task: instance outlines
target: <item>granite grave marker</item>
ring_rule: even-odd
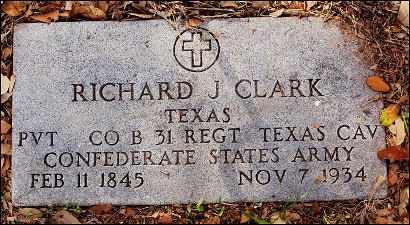
[[[193,202],[202,197],[208,202],[265,201],[286,201],[295,196],[303,196],[303,200],[338,200],[367,197],[377,177],[386,175],[386,166],[382,160],[377,159],[376,152],[385,147],[385,134],[377,119],[383,102],[365,103],[375,94],[365,84],[366,77],[372,75],[367,65],[356,56],[357,46],[342,34],[338,26],[323,22],[320,18],[244,18],[213,20],[203,23],[200,29],[175,29],[164,20],[124,22],[79,22],[40,24],[18,24],[14,32],[14,72],[16,80],[13,98],[13,157],[12,198],[15,205],[79,204],[88,205],[103,203],[124,205],[129,204],[164,204]],[[376,197],[386,197],[386,187],[382,186],[376,193]]]

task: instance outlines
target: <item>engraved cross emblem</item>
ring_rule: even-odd
[[[194,32],[196,33],[191,33],[191,40],[183,40],[182,47],[182,51],[190,51],[191,53],[191,67],[202,67],[203,65],[203,60],[202,55],[203,51],[211,51],[211,40],[209,39],[203,39],[202,34],[202,32]]]

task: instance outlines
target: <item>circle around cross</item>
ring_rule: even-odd
[[[189,71],[194,72],[202,72],[210,68],[217,60],[219,56],[220,50],[219,42],[213,33],[204,29],[198,30],[186,30],[180,33],[177,37],[174,44],[173,50],[174,56],[178,64],[183,68]],[[186,32],[189,32],[189,38],[187,39],[182,38],[186,36]],[[209,57],[207,58],[204,61],[204,57]],[[209,54],[205,53],[209,52]]]

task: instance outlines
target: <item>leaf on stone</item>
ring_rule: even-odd
[[[33,208],[20,208],[19,210],[19,214],[26,217],[27,219],[27,217],[34,218],[32,217],[37,218],[42,217],[42,212],[37,209]]]
[[[280,9],[276,11],[269,14],[269,16],[273,17],[274,18],[281,16],[284,11],[284,9]]]
[[[387,108],[383,110],[380,116],[380,121],[382,125],[386,127],[392,124],[396,119],[400,111],[400,105],[398,104],[390,104]]]
[[[404,148],[400,146],[393,146],[386,148],[379,151],[377,153],[378,158],[382,159],[386,159],[403,160],[403,159],[408,160],[409,158],[409,151]]]
[[[234,8],[235,9],[239,7],[235,1],[221,1],[220,3],[222,7],[230,8]]]
[[[10,83],[10,81],[6,76],[2,75],[1,76],[1,95],[2,95],[8,91]]]
[[[1,134],[5,134],[10,130],[11,126],[10,124],[2,120],[1,121]]]
[[[113,206],[109,204],[100,204],[102,205],[97,205],[93,207],[92,206],[89,210],[95,213],[95,214],[102,215],[106,214],[107,213],[112,210]]]
[[[59,11],[57,10],[55,10],[51,12],[45,14],[29,16],[33,19],[43,22],[47,23],[51,23],[51,20],[55,21],[57,20],[59,16]]]
[[[2,52],[2,60],[5,61],[12,53],[12,48],[8,47],[7,47],[3,49]]]
[[[56,224],[81,224],[79,220],[71,214],[68,212],[64,210],[59,210],[52,218],[51,216],[51,221]]]
[[[390,89],[389,85],[381,78],[378,76],[371,76],[367,78],[367,84],[372,90],[377,91],[384,92],[388,92]]]
[[[199,26],[199,25],[203,23],[203,21],[197,18],[191,18],[189,19],[188,20],[188,24],[193,27]]]
[[[169,171],[163,170],[161,168],[160,172],[166,175],[169,175],[171,173]]]
[[[395,145],[400,145],[405,139],[406,134],[405,127],[403,120],[402,121],[401,117],[397,117],[395,121],[392,125],[388,126],[388,128],[393,135],[393,139],[395,143]]]
[[[87,19],[96,20],[106,19],[106,14],[100,9],[91,5],[85,6],[81,6],[81,5],[77,3],[72,7],[74,8],[70,11],[71,15],[72,16],[79,15]]]
[[[24,2],[20,1],[7,1],[1,4],[1,9],[7,14],[13,16],[17,16],[24,13],[26,9],[26,5]]]
[[[164,214],[158,219],[158,223],[161,224],[168,224],[172,223],[173,219],[171,218],[173,217],[168,214]]]

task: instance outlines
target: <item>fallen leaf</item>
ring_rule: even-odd
[[[142,14],[130,12],[127,14],[141,18],[148,19],[149,19],[154,17],[154,15],[150,14]]]
[[[10,83],[10,81],[6,76],[2,75],[1,76],[1,95],[2,95],[8,91]]]
[[[387,108],[383,110],[380,116],[380,121],[382,125],[386,127],[387,126],[391,125],[396,119],[400,110],[400,105],[398,104],[390,104]]]
[[[403,25],[408,27],[409,25],[409,1],[401,1],[401,2],[397,18]]]
[[[96,20],[106,19],[106,14],[100,9],[91,5],[85,6],[81,6],[80,4],[76,3],[73,7],[73,8],[70,12],[71,16],[77,15],[81,15],[83,17],[87,19]]]
[[[11,75],[9,81],[10,81],[9,86],[9,93],[12,93],[14,88],[15,80],[15,76],[13,75]]]
[[[2,167],[1,170],[1,174],[4,175],[5,175],[7,170],[9,169],[11,164],[10,163],[10,157],[2,157],[4,158],[4,162]]]
[[[19,214],[26,217],[26,218],[28,217],[32,217],[37,218],[42,217],[42,212],[34,208],[20,208],[19,210]]]
[[[198,26],[203,23],[203,21],[197,18],[192,18],[188,19],[188,24],[193,27]]]
[[[93,207],[92,206],[89,210],[99,215],[103,215],[107,213],[112,210],[113,206],[109,204],[100,204],[102,205],[97,205]]]
[[[166,175],[169,175],[171,173],[165,170],[162,170],[161,168],[160,172]]]
[[[358,34],[357,32],[357,37],[358,37],[362,39],[366,39],[365,35],[363,33],[359,32]]]
[[[51,23],[51,20],[56,21],[58,19],[59,15],[59,11],[57,10],[44,14],[38,15],[29,16],[33,19],[43,22],[47,23]]]
[[[72,10],[72,6],[73,2],[71,1],[65,1],[65,6],[64,10],[67,11],[68,11]]]
[[[274,18],[281,16],[284,11],[284,9],[280,9],[276,11],[269,14],[269,16],[273,17]]]
[[[377,91],[384,92],[388,92],[390,89],[389,85],[381,78],[378,76],[371,76],[367,78],[367,84],[372,90]]]
[[[268,1],[252,1],[252,7],[255,8],[269,7],[270,6],[270,2]]]
[[[165,214],[163,215],[158,219],[158,223],[161,224],[168,224],[172,223],[173,219],[172,218],[169,214]]]
[[[397,117],[393,125],[392,123],[388,128],[393,135],[393,139],[395,143],[395,145],[399,145],[404,142],[406,136],[405,127],[403,120],[402,121],[401,117]]]
[[[399,215],[404,218],[404,217],[408,217],[408,213],[406,208],[406,204],[402,203],[398,205]]]
[[[238,6],[236,2],[234,1],[221,1],[220,3],[222,7],[230,8],[234,8],[234,9],[238,8]]]
[[[5,61],[12,53],[12,48],[8,47],[7,47],[3,49],[2,52],[2,60]]]
[[[402,33],[394,33],[395,36],[400,39],[405,38],[407,35],[408,34]]]
[[[270,218],[270,221],[269,222],[273,224],[287,224],[285,220],[283,220],[280,216],[280,212],[276,212],[272,214]]]
[[[7,14],[13,16],[17,16],[24,13],[26,9],[26,5],[24,2],[20,1],[5,1],[5,2],[1,4],[1,9]]]
[[[407,188],[404,188],[400,194],[400,203],[403,204],[408,205],[409,203],[409,187],[405,187]]]
[[[103,11],[105,13],[107,13],[108,7],[108,5],[106,1],[97,1],[97,7]]]
[[[7,155],[11,155],[11,144],[7,144],[1,143],[1,154]]]
[[[312,205],[312,211],[318,214],[321,213],[321,208],[318,202],[313,202]]]
[[[134,210],[130,208],[127,208],[126,211],[126,212],[124,215],[126,219],[128,217],[134,215]]]
[[[207,219],[206,219],[204,224],[220,224],[220,218],[216,216],[215,217],[211,217]]]
[[[10,130],[11,126],[10,124],[2,120],[1,121],[1,134],[5,134]]]
[[[68,212],[64,210],[59,210],[52,218],[51,216],[51,221],[56,224],[81,224],[79,220],[71,214]]]
[[[6,102],[12,95],[11,93],[4,93],[6,94],[2,94],[1,97],[1,102],[2,104]]]
[[[306,1],[307,4],[307,8],[308,10],[312,7],[317,4],[317,1]]]
[[[409,151],[400,146],[392,146],[387,148],[386,148],[379,151],[377,153],[378,158],[383,159],[389,159],[400,160],[404,159],[408,160],[409,158]]]
[[[368,69],[373,70],[374,70],[378,68],[378,64],[375,64],[373,65]]]
[[[389,219],[382,217],[378,217],[375,222],[377,224],[389,224],[389,222],[390,224]]]
[[[396,184],[399,178],[397,174],[398,170],[398,164],[392,164],[389,170],[388,179],[388,184],[391,185]]]
[[[242,212],[241,217],[240,223],[243,224],[241,223],[246,223],[252,219],[248,217],[251,217],[246,215],[247,214],[251,215],[249,213],[249,211],[244,212],[246,213]]]
[[[288,212],[287,211],[286,216],[289,220],[293,222],[301,220],[301,217],[298,213]]]

